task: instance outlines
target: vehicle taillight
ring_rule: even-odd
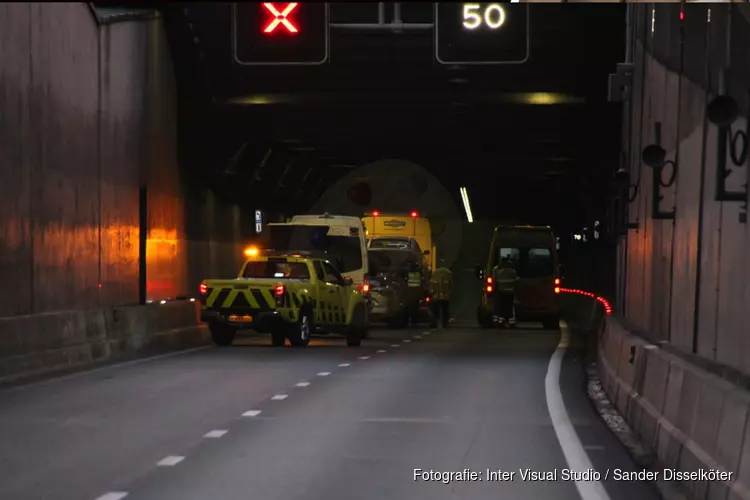
[[[488,285],[493,283],[493,278],[491,277],[487,277],[486,280]]]
[[[372,211],[372,216],[375,217],[379,216],[380,214],[380,212],[378,211]]]
[[[414,218],[418,217],[418,213],[417,211],[413,211],[410,213],[411,217],[416,217]]]
[[[366,294],[370,292],[370,286],[369,282],[365,281],[361,286],[360,288],[362,292]]]
[[[199,285],[199,291],[201,295],[206,295],[208,291],[208,287],[207,285],[202,283],[202,284]]]
[[[431,296],[430,298],[429,296],[425,298],[425,302],[429,303],[430,301],[431,303]]]
[[[561,287],[555,287],[554,290],[555,293],[558,294],[559,294],[561,289],[559,288]]]
[[[555,278],[554,280],[554,284],[555,286],[559,286],[561,284],[561,280],[559,278]]]
[[[284,305],[285,290],[285,286],[283,285],[277,285],[275,288],[276,307],[280,307]]]
[[[493,291],[493,287],[491,285],[487,285],[489,286],[486,286],[486,292],[488,293],[492,293]]]

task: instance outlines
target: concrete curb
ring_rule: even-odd
[[[126,359],[207,344],[209,340],[207,330],[198,322],[198,304],[186,301],[160,306],[135,306],[93,311],[71,311],[49,314],[7,318],[0,319],[0,385],[23,382],[49,375],[66,373]]]
[[[750,500],[750,492],[747,487],[750,469],[746,456],[750,458],[750,443],[745,444],[750,395],[725,381],[627,332],[617,320],[609,317],[598,350],[598,370],[602,385],[608,396],[644,445],[654,453],[657,467],[685,472],[711,469],[732,473],[732,481],[672,481],[659,487],[673,489],[667,495],[683,494],[684,498],[706,500]]]

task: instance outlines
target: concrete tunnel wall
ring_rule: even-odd
[[[624,146],[631,159],[631,178],[639,183],[638,195],[630,206],[630,221],[638,224],[619,245],[619,318],[609,317],[599,335],[598,371],[606,393],[656,460],[655,471],[667,466],[684,472],[717,469],[733,473],[731,481],[681,481],[669,483],[691,499],[710,500],[750,499],[750,391],[746,375],[750,374],[750,348],[746,319],[750,300],[749,231],[747,223],[740,222],[741,203],[715,201],[717,154],[717,128],[705,119],[706,105],[719,90],[718,69],[729,63],[728,92],[740,104],[742,116],[732,125],[733,131],[744,129],[750,103],[746,89],[750,86],[750,65],[746,56],[750,41],[747,6],[735,6],[730,19],[728,5],[685,5],[684,65],[680,73],[679,26],[679,5],[659,4],[638,6],[634,34],[639,38],[634,55],[635,83],[630,116],[633,124],[632,140]],[[663,190],[662,210],[676,209],[675,221],[654,219],[651,215],[651,170],[640,162],[642,148],[654,142],[654,122],[662,122],[662,145],[679,167],[675,185]],[[747,164],[727,178],[727,189],[738,191],[748,179]],[[727,32],[731,32],[731,60],[726,59]],[[705,183],[700,181],[705,167]]]
[[[213,194],[184,180],[177,162],[175,84],[163,27],[159,19],[98,26],[86,3],[0,4],[0,170],[5,180],[0,186],[0,269],[4,278],[0,291],[0,317],[133,303],[138,301],[139,188],[142,178],[148,187],[148,231],[147,258],[148,298],[154,300],[195,292],[199,280],[208,275],[232,275],[240,262],[242,234],[253,234],[240,209],[217,201]]]
[[[640,180],[637,199],[630,205],[630,220],[638,224],[621,244],[620,273],[625,286],[620,288],[618,303],[625,305],[624,316],[631,325],[688,352],[750,373],[750,343],[746,339],[746,312],[750,304],[750,267],[747,256],[750,249],[750,228],[739,220],[741,203],[715,201],[717,141],[717,127],[704,119],[706,104],[717,91],[719,70],[724,60],[723,47],[726,43],[727,6],[686,5],[686,38],[685,45],[687,66],[682,76],[677,73],[674,45],[680,6],[657,5],[654,35],[647,35],[645,51],[641,41],[637,45],[634,62],[635,88],[632,112],[633,136],[630,146],[631,176],[634,181]],[[678,154],[678,173],[675,185],[663,190],[662,211],[676,207],[676,220],[654,220],[651,214],[652,186],[651,169],[640,161],[641,149],[654,141],[654,122],[662,122],[662,143],[670,160]],[[750,104],[745,90],[750,84],[750,65],[743,56],[750,45],[750,27],[744,16],[734,15],[732,19],[732,53],[730,90],[746,115]],[[747,166],[735,170],[727,180],[727,189],[737,191],[748,181],[748,170]],[[693,347],[693,324],[695,313],[696,274],[700,267],[697,342]],[[641,10],[641,24],[650,23],[651,7]],[[745,118],[740,118],[732,125],[735,131],[745,128]],[[707,59],[711,75],[710,82],[702,82]],[[701,187],[701,170],[703,161],[705,165],[705,184]],[[706,48],[706,29],[711,29],[711,40]],[[703,228],[699,235],[699,214],[702,210]],[[698,261],[698,243],[702,246],[702,258]],[[712,22],[706,23],[710,7]],[[666,166],[664,179],[670,175]]]
[[[87,3],[0,4],[0,176],[0,276],[0,381],[91,364],[157,347],[174,348],[206,340],[205,331],[197,326],[195,304],[187,302],[164,306],[132,306],[139,301],[139,187],[147,186],[147,296],[154,301],[184,294],[196,294],[200,279],[235,275],[240,264],[244,237],[253,235],[253,212],[220,201],[197,180],[187,178],[178,165],[175,83],[163,25],[160,20],[132,21],[99,26]]]

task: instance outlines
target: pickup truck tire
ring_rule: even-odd
[[[228,346],[232,344],[235,338],[236,333],[235,329],[229,326],[218,323],[209,323],[209,329],[213,342],[218,346]]]
[[[360,346],[363,338],[367,337],[367,319],[364,307],[358,306],[354,309],[351,325],[347,328],[346,337],[347,346],[356,347]]]
[[[315,328],[311,311],[308,309],[302,309],[300,312],[298,322],[294,325],[293,325],[288,336],[291,345],[297,347],[305,347],[309,344],[311,335]]]

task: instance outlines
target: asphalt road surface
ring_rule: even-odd
[[[347,348],[342,339],[315,339],[307,349],[271,348],[266,337],[247,338],[228,348],[211,347],[92,371],[0,391],[0,498],[7,500],[321,500],[516,499],[650,500],[659,498],[649,483],[613,481],[614,469],[638,470],[592,408],[585,393],[583,372],[573,352],[564,356],[567,333],[530,329],[488,331],[458,325],[448,330],[375,330],[361,348]],[[415,480],[415,468],[438,473],[468,471],[466,481]],[[602,475],[599,481],[564,481],[564,469],[590,468]],[[543,473],[558,471],[557,481],[526,481],[520,473],[524,468]],[[490,480],[486,470],[514,472],[512,480]]]

